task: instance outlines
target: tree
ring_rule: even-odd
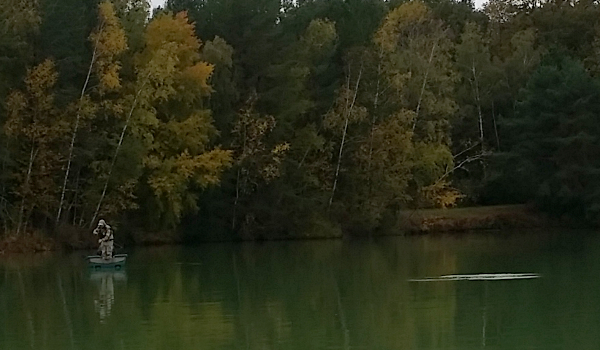
[[[450,117],[455,113],[456,104],[453,98],[453,88],[457,78],[450,59],[452,45],[441,21],[433,17],[430,10],[423,3],[416,1],[403,4],[389,12],[374,38],[375,46],[381,50],[382,69],[390,84],[390,88],[396,90],[398,103],[395,115],[402,116],[412,116],[411,139],[414,149],[415,162],[412,171],[411,183],[409,192],[414,204],[418,206],[436,204],[446,206],[452,203],[447,198],[457,198],[456,193],[447,180],[447,170],[453,168],[453,162],[450,150]],[[433,187],[438,188],[432,192]]]
[[[139,52],[144,44],[143,36],[144,30],[147,23],[151,6],[148,0],[112,0],[113,7],[121,25],[127,37],[127,42],[131,52]]]
[[[97,13],[99,0],[66,0],[58,2],[46,0],[39,0],[39,13],[41,20],[39,35],[36,39],[35,51],[36,57],[51,57],[55,62],[57,71],[59,75],[57,85],[58,93],[56,97],[57,104],[63,107],[79,97],[83,83],[89,69],[89,59],[92,55],[93,47],[87,46],[89,36],[97,22]]]
[[[538,200],[542,207],[556,213],[568,213],[576,217],[585,217],[596,224],[600,218],[600,188],[596,180],[600,172],[599,153],[600,127],[597,121],[597,116],[600,111],[600,83],[589,76],[580,62],[566,57],[549,57],[532,76],[526,87],[521,93],[516,116],[505,120],[506,128],[515,136],[510,152],[512,167],[522,183],[530,185],[524,187],[530,191],[529,195]]]
[[[497,53],[493,57],[493,64],[502,76],[494,81],[491,93],[493,97],[490,112],[493,120],[498,121],[497,152],[487,157],[489,166],[486,179],[481,189],[479,199],[481,203],[520,203],[530,198],[517,189],[517,185],[512,166],[512,162],[505,157],[505,153],[514,143],[513,137],[518,136],[505,129],[499,121],[504,118],[514,118],[519,97],[519,91],[525,87],[531,75],[537,68],[544,50],[536,45],[537,37],[535,31],[531,28],[514,33],[506,45],[509,49],[507,53]]]
[[[445,33],[442,22],[432,17],[429,9],[422,2],[411,2],[402,5],[390,12],[375,36],[375,42],[383,51],[386,56],[386,74],[393,76],[396,81],[396,88],[402,88],[401,97],[406,108],[415,110],[415,118],[413,122],[413,129],[417,138],[432,138],[445,143],[447,123],[447,117],[454,112],[455,104],[451,98],[455,74],[451,66],[450,53],[452,46]]]
[[[595,28],[600,22],[600,7],[592,1],[583,0],[571,3],[557,0],[551,0],[543,3],[536,11],[532,11],[531,16],[534,26],[538,32],[538,37],[541,45],[549,49],[557,50],[563,50],[570,55],[583,61],[589,54],[591,50],[595,32]]]
[[[358,169],[354,173],[352,190],[353,206],[351,210],[354,218],[362,218],[362,222],[354,221],[354,225],[365,227],[371,231],[377,228],[382,224],[382,220],[389,211],[397,210],[411,201],[409,190],[413,176],[413,169],[415,165],[414,152],[414,146],[412,142],[412,123],[414,116],[412,111],[402,110],[395,115],[391,115],[373,125],[369,132],[369,141],[361,143],[359,148],[354,153],[354,161]]]
[[[4,134],[3,126],[6,119],[5,101],[10,91],[21,83],[26,72],[26,68],[33,59],[33,49],[31,39],[37,33],[40,23],[40,18],[37,3],[32,1],[8,0],[0,4],[0,49],[0,102],[0,139],[3,139],[0,143],[0,222],[4,224],[4,228],[7,232],[11,218],[10,211],[11,204],[9,186],[10,174],[9,170],[12,159],[9,147],[9,140]]]
[[[241,111],[232,129],[234,155],[237,171],[235,189],[235,197],[233,209],[232,229],[237,229],[236,223],[238,202],[245,197],[247,197],[264,185],[281,176],[281,165],[289,148],[289,143],[276,144],[272,149],[266,144],[267,138],[276,126],[276,120],[271,116],[261,116],[256,114],[253,107],[254,101],[250,100],[247,108]],[[242,216],[240,231],[250,238],[254,231],[253,214],[250,210],[246,209]]]
[[[260,94],[260,108],[277,117],[279,126],[276,132],[280,139],[292,134],[294,130],[305,125],[312,117],[316,107],[317,93],[310,88],[314,86],[318,89],[314,81],[318,77],[320,65],[329,61],[332,54],[336,47],[338,37],[335,28],[335,23],[321,19],[312,20],[301,37],[286,48],[286,52],[272,65],[268,69],[264,77],[263,88]]]
[[[212,0],[203,1],[187,0],[168,0],[166,6],[167,10],[175,12],[186,11],[196,26],[196,34],[205,41],[212,40],[217,36],[222,38],[235,48],[234,61],[236,67],[237,79],[236,84],[241,91],[240,96],[249,96],[253,89],[259,90],[260,78],[273,59],[277,57],[275,49],[279,43],[277,39],[277,25],[282,16],[282,6],[280,0],[249,0],[245,1],[229,0],[220,1]]]
[[[328,93],[322,91],[330,89],[320,84],[325,70],[330,69],[330,63],[337,47],[338,40],[335,23],[322,19],[313,19],[299,36],[288,43],[281,54],[266,71],[263,81],[261,92],[257,93],[254,113],[265,111],[274,118],[273,129],[263,136],[266,150],[281,149],[285,144],[285,157],[278,156],[281,152],[265,155],[263,163],[276,156],[282,160],[278,165],[281,175],[267,181],[261,180],[256,182],[257,189],[243,198],[244,205],[239,208],[246,214],[240,216],[253,218],[248,224],[244,221],[243,230],[244,234],[259,235],[263,232],[276,231],[288,233],[295,232],[301,234],[314,220],[319,208],[323,205],[325,194],[331,190],[331,183],[329,174],[331,150],[323,135],[325,131],[322,125],[323,115],[329,106]],[[278,210],[271,210],[274,200]]]
[[[596,35],[593,44],[592,48],[592,52],[585,60],[586,65],[590,71],[593,76],[597,78],[600,77],[600,24],[596,28]]]
[[[90,118],[94,115],[84,115],[86,110],[92,114],[95,106],[89,106],[88,87],[92,74],[95,70],[98,85],[96,93],[101,96],[120,88],[121,84],[119,73],[121,66],[116,57],[127,49],[126,39],[125,34],[114,11],[112,3],[106,1],[99,4],[99,13],[98,24],[90,36],[90,41],[93,46],[93,50],[87,74],[77,103],[75,120],[70,143],[66,167],[56,220],[57,224],[60,220],[62,211],[74,154],[75,143],[82,117]]]
[[[239,98],[239,94],[234,76],[234,69],[233,60],[234,48],[221,38],[217,36],[212,40],[206,41],[202,48],[201,56],[203,60],[213,65],[214,69],[210,80],[213,90],[210,96],[209,104],[212,112],[215,123],[215,127],[220,131],[219,139],[225,143],[229,138],[229,132],[236,116],[235,111],[235,107]]]
[[[31,59],[33,51],[30,42],[31,37],[39,30],[40,20],[37,3],[32,1],[20,0],[7,0],[0,3],[0,21],[2,25],[0,29],[0,98],[4,100],[9,90],[21,79],[25,69],[25,65]],[[1,117],[4,113],[0,109],[0,123],[5,118]]]
[[[112,178],[116,160],[119,155],[127,129],[131,128],[132,135],[143,147],[142,163],[145,182],[139,185],[148,188],[145,209],[149,217],[154,217],[153,224],[176,225],[184,211],[196,208],[196,197],[192,189],[196,186],[202,188],[219,182],[221,172],[230,165],[230,152],[218,148],[210,149],[209,139],[215,132],[209,110],[204,108],[206,98],[212,91],[207,82],[214,68],[209,64],[200,60],[200,43],[195,34],[193,24],[189,23],[185,13],[174,15],[162,13],[150,22],[144,34],[145,49],[136,56],[136,81],[128,87],[129,95],[125,96],[126,113],[123,117],[123,125],[116,148],[104,175],[104,185],[91,223],[103,209],[102,204]]]
[[[361,81],[363,70],[362,63],[358,68],[358,72],[354,72],[350,68],[347,74],[346,83],[340,90],[339,95],[334,106],[325,117],[324,122],[325,127],[341,137],[339,145],[332,188],[328,206],[332,205],[340,174],[343,154],[347,139],[349,124],[364,121],[367,117],[367,111],[364,107],[360,106],[356,103]]]
[[[485,150],[484,115],[484,109],[489,108],[490,100],[491,87],[488,82],[495,78],[491,58],[487,44],[478,27],[475,23],[470,22],[466,24],[465,29],[461,36],[461,42],[456,49],[456,58],[458,71],[461,73],[462,82],[461,87],[468,89],[464,93],[466,102],[463,106],[463,114],[466,106],[470,105],[475,107],[475,116],[466,115],[462,117],[468,122],[474,119],[478,121],[478,141],[482,150]],[[495,135],[497,136],[496,122],[492,119],[494,126]],[[496,143],[500,143],[496,137]],[[461,130],[463,133],[467,130]]]
[[[470,22],[475,23],[482,28],[486,28],[490,19],[483,11],[476,9],[476,5],[474,1],[466,0],[461,1],[451,0],[428,0],[424,2],[429,6],[436,17],[442,19],[446,25],[449,31],[449,35],[452,40],[456,42],[460,39],[460,34],[465,31],[465,26]],[[489,0],[486,4],[486,6],[491,2]]]
[[[491,150],[500,148],[500,142],[494,100],[494,92],[498,91],[497,83],[503,79],[501,66],[492,63],[492,58],[489,47],[489,37],[484,35],[477,24],[469,21],[465,26],[459,43],[456,47],[456,69],[461,76],[456,88],[456,97],[459,107],[459,111],[456,118],[452,122],[452,146],[456,164],[460,165],[452,176],[457,183],[461,183],[461,188],[470,193],[470,200],[477,201],[481,185],[488,177],[488,160]]]
[[[29,71],[25,80],[26,91],[13,91],[8,98],[7,104],[8,118],[4,128],[7,135],[15,140],[16,158],[19,164],[15,172],[16,189],[15,193],[20,199],[16,229],[17,235],[21,233],[23,228],[27,226],[30,215],[37,209],[46,217],[56,205],[56,195],[58,191],[56,181],[56,173],[60,168],[60,162],[64,156],[59,153],[57,145],[69,130],[68,126],[55,108],[53,90],[57,81],[57,75],[53,61],[47,60]]]

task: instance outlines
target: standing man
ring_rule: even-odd
[[[113,241],[114,239],[111,227],[102,219],[100,219],[97,228],[92,232],[96,235],[100,235],[100,239],[98,240],[99,244],[99,248],[103,259],[108,260],[112,258],[113,252]]]

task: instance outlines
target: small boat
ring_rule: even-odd
[[[124,267],[126,262],[127,254],[116,254],[110,259],[103,259],[100,255],[87,256],[86,259],[88,262],[88,266],[95,269],[101,269],[105,268],[118,270]]]

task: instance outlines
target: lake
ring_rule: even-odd
[[[448,236],[442,235],[384,238],[372,240],[342,240],[209,244],[192,247],[163,247],[130,249],[126,268],[116,272],[95,272],[88,269],[83,259],[86,252],[0,257],[0,349],[66,350],[71,349],[183,349],[295,349],[299,350],[324,349],[596,349],[600,341],[600,236],[591,232],[524,232]],[[505,280],[410,281],[452,274],[476,274],[481,273],[538,273],[540,278]]]

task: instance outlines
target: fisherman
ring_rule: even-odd
[[[94,228],[93,234],[100,236],[99,243],[99,250],[101,251],[101,255],[103,259],[108,260],[112,258],[113,252],[113,241],[114,239],[112,230],[110,226],[102,219],[100,219],[98,225],[95,230]]]

